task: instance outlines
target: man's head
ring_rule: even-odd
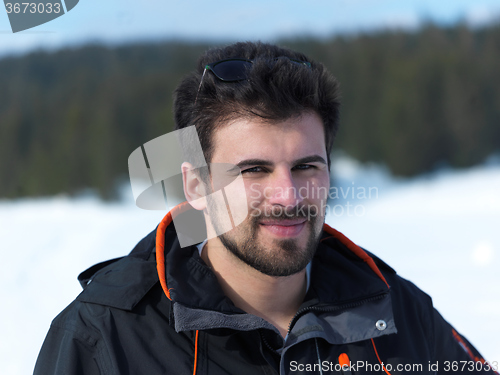
[[[329,154],[337,127],[338,109],[338,90],[336,81],[321,65],[307,59],[304,55],[274,46],[263,44],[239,43],[226,48],[208,51],[200,60],[198,70],[182,82],[176,92],[175,115],[178,129],[195,124],[207,163],[213,167],[209,179],[203,178],[203,185],[183,168],[186,197],[194,207],[206,212],[208,232],[217,234],[218,240],[233,254],[254,269],[271,276],[287,276],[303,270],[314,254],[321,234],[329,182]],[[231,174],[241,172],[245,188],[234,189],[217,185],[217,180],[231,180]],[[212,64],[227,59],[245,59],[229,67],[231,72],[220,71]],[[229,218],[239,211],[250,214],[240,225],[232,227]],[[239,74],[240,81],[228,82],[215,76],[219,74]],[[224,188],[224,202],[216,204],[210,194]],[[206,204],[193,203],[197,197],[207,196]],[[235,165],[234,169],[222,168],[216,173],[214,167]],[[215,72],[204,69],[209,63]],[[221,177],[217,173],[228,174]]]

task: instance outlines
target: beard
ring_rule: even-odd
[[[289,211],[281,210],[279,215],[269,215],[260,211],[258,215],[254,213],[250,214],[246,221],[231,231],[224,233],[220,229],[218,222],[218,207],[209,203],[213,226],[217,233],[221,233],[218,237],[227,250],[247,265],[266,275],[276,277],[293,275],[303,270],[314,256],[321,236],[323,217],[317,216],[318,210],[316,206],[306,206],[301,209],[297,207]],[[264,219],[271,218],[275,221],[306,218],[304,230],[308,230],[306,245],[299,246],[299,239],[294,238],[282,239],[272,239],[270,245],[264,245],[258,238],[258,231],[262,230],[260,222]]]

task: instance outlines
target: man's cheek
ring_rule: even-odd
[[[246,183],[245,186],[247,196],[250,201],[259,201],[262,199],[263,195],[262,191],[262,187],[260,183],[253,182],[249,184]]]
[[[255,201],[251,201],[250,206],[251,209],[250,214],[251,217],[257,217],[261,216],[262,213],[260,209],[259,208],[259,202],[254,200]]]
[[[218,183],[213,185],[220,187],[220,188],[212,194],[220,198],[217,202],[219,210],[223,210],[226,211],[231,222],[231,226],[230,230],[244,222],[248,215],[249,209],[245,184],[241,174],[235,178],[234,177],[228,178],[226,177],[221,173],[218,179]]]

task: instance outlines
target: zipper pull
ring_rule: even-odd
[[[341,370],[343,375],[350,375],[354,374],[350,367],[350,360],[347,354],[345,353],[341,353],[338,359]]]

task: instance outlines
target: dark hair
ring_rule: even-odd
[[[330,154],[338,126],[339,110],[339,93],[338,82],[326,69],[323,64],[308,59],[304,54],[274,45],[264,43],[240,42],[221,48],[210,49],[201,56],[197,64],[197,69],[183,79],[175,91],[174,110],[176,129],[184,128],[195,124],[206,162],[210,163],[213,153],[212,135],[216,129],[229,121],[241,118],[259,118],[270,123],[281,121],[309,112],[316,112],[322,120],[325,132],[326,149],[330,166]],[[242,58],[254,61],[246,79],[238,82],[222,82],[212,72],[206,71],[200,88],[205,65],[229,58]],[[291,62],[290,59],[311,62],[311,67]]]

